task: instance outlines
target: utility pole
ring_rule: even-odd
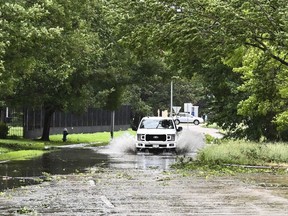
[[[173,80],[171,80],[171,96],[170,97],[171,101],[169,102],[171,102],[170,105],[170,117],[174,116],[173,115]]]
[[[111,111],[111,127],[110,129],[111,141],[114,137],[115,123],[115,110]]]

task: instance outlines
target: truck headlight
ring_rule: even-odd
[[[145,141],[145,134],[137,134],[137,140],[140,141]]]
[[[167,141],[175,141],[175,134],[168,134],[167,137]]]

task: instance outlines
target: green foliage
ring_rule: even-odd
[[[137,56],[144,57],[149,55],[161,57],[171,70],[177,73],[177,75],[190,77],[196,73],[201,75],[207,89],[207,94],[209,120],[229,131],[228,135],[258,141],[263,138],[267,140],[274,140],[287,139],[287,131],[283,130],[286,120],[284,113],[287,106],[286,97],[287,87],[286,76],[288,63],[286,58],[287,52],[287,4],[284,0],[278,1],[226,1],[220,0],[203,2],[199,0],[191,1],[184,0],[178,1],[161,1],[152,0],[142,1],[112,1],[119,21],[117,25],[121,26],[122,36],[121,43],[130,48]]]
[[[131,82],[131,88],[129,89],[130,101],[129,101],[132,105],[134,111],[141,115],[150,115],[155,112],[155,109],[160,108],[167,108],[167,100],[169,97],[169,92],[167,88],[169,82],[165,73],[169,75],[169,73],[161,61],[157,60],[148,59],[138,63],[138,64],[134,66],[134,70],[132,71]],[[156,100],[159,107],[154,106]],[[162,98],[159,100],[157,99]]]
[[[169,71],[166,65],[158,59],[153,60],[151,59],[146,59],[135,65],[131,79],[131,84],[129,89],[127,89],[126,93],[128,100],[132,107],[135,114],[134,119],[142,118],[140,116],[157,115],[158,109],[163,110],[170,110],[171,88],[171,80],[173,79],[173,103],[175,105],[182,106],[183,110],[183,104],[187,102],[192,102],[193,104],[197,104],[203,100],[205,92],[204,88],[201,83],[200,77],[194,75],[192,78],[178,77],[174,79],[173,78],[173,72]]]
[[[279,130],[284,131],[284,130],[288,130],[288,123],[287,125],[288,119],[288,111],[283,111],[282,113],[278,114],[276,120]]]
[[[270,143],[271,144],[266,143],[258,144],[260,143],[255,143],[240,141],[227,141],[217,145],[210,145],[200,151],[197,157],[198,160],[204,163],[211,164],[220,164],[218,165],[227,164],[255,165],[263,165],[271,163],[288,163],[288,145],[279,143],[278,144]]]
[[[219,144],[223,141],[220,140],[222,139],[216,138],[208,134],[205,134],[205,143],[208,144]]]
[[[277,131],[277,126],[274,120],[277,115],[285,110],[286,110],[286,103],[282,99],[280,94],[278,85],[279,81],[277,73],[281,73],[281,68],[277,69],[278,65],[274,60],[267,57],[267,55],[255,49],[250,48],[243,57],[243,63],[242,67],[234,68],[234,71],[241,74],[244,81],[242,85],[237,88],[242,92],[245,92],[248,96],[247,98],[241,101],[238,105],[238,114],[249,117],[250,118],[249,127],[248,129],[254,129],[254,140],[259,140],[263,136],[267,140],[275,140],[279,139],[279,131]],[[251,136],[247,138],[253,138]]]
[[[216,1],[214,5],[216,7],[211,11],[217,18],[218,26],[213,29],[212,39],[217,38],[222,35],[225,43],[224,49],[226,53],[224,63],[233,68],[233,71],[241,75],[242,83],[239,82],[239,86],[232,88],[243,96],[236,98],[236,105],[237,114],[242,122],[238,122],[239,126],[235,127],[234,131],[238,137],[244,137],[253,140],[258,141],[263,138],[267,140],[273,140],[288,139],[282,134],[287,132],[277,129],[277,119],[275,122],[275,117],[286,110],[287,105],[286,101],[281,94],[281,90],[286,84],[280,78],[284,78],[283,73],[286,73],[288,64],[284,56],[287,54],[287,44],[282,36],[287,35],[287,33],[282,26],[287,26],[283,9],[287,8],[287,4],[282,1],[257,2],[253,1],[238,2]],[[213,13],[217,11],[218,15]],[[225,32],[226,36],[221,34]]]
[[[0,98],[1,104],[12,104],[49,107],[51,113],[56,110],[81,111],[90,105],[105,106],[112,110],[125,100],[132,102],[138,116],[154,113],[159,108],[167,109],[169,105],[169,84],[172,76],[179,76],[181,88],[175,101],[179,105],[189,98],[194,104],[199,102],[209,116],[209,121],[215,122],[228,132],[229,136],[257,141],[262,140],[288,140],[288,133],[286,112],[288,92],[287,83],[287,31],[288,27],[287,18],[288,7],[286,0],[272,1],[234,1],[219,0],[209,1],[195,0],[191,1],[185,0],[176,1],[138,0],[134,1],[124,0],[101,1],[97,0],[64,1],[60,0],[51,1],[41,0],[37,1],[11,0],[0,5],[1,15],[0,30]],[[192,86],[186,83],[185,76]],[[194,92],[186,91],[190,87]]]
[[[239,101],[243,100],[245,95],[236,88],[243,83],[239,74],[233,73],[232,69],[224,65],[219,61],[215,61],[212,65],[208,66],[202,71],[203,81],[208,93],[205,99],[207,102],[206,106],[207,106],[206,114],[208,114],[209,123],[213,122],[223,129],[228,132],[227,135],[234,137],[245,137],[242,132],[242,128],[238,126],[240,126],[246,119],[238,114],[237,108]]]
[[[98,103],[99,95],[107,97],[125,83],[124,66],[127,58],[120,46],[117,46],[117,40],[114,36],[113,31],[106,16],[104,2],[96,0],[64,1],[60,0],[50,1],[42,0],[35,2],[21,0],[19,1],[10,1],[1,5],[1,21],[0,25],[3,44],[1,43],[0,49],[3,50],[0,61],[4,67],[0,74],[1,78],[0,87],[1,91],[0,100],[9,105],[14,105],[34,107],[45,107],[47,119],[43,132],[43,139],[49,139],[49,119],[55,110],[83,111],[90,105],[104,106],[106,103]],[[108,100],[108,107],[116,107],[120,104],[117,93],[116,100]],[[108,92],[106,95],[101,92]]]
[[[6,139],[9,131],[9,127],[3,122],[0,121],[0,139]]]
[[[112,88],[111,91],[107,97],[106,104],[105,108],[112,111],[117,109],[122,103],[122,97],[124,89],[120,87],[114,87],[116,88]]]
[[[237,173],[252,173],[263,172],[283,174],[287,172],[286,168],[280,166],[288,163],[288,146],[284,143],[269,143],[263,144],[241,141],[226,141],[219,144],[209,144],[199,152],[196,159],[194,160],[188,157],[179,157],[173,167],[175,168],[187,170],[196,170],[199,175],[209,176],[210,175],[233,175]]]

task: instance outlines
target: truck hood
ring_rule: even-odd
[[[176,134],[176,130],[174,129],[138,129],[137,132],[137,134]]]

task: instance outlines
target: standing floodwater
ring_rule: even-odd
[[[199,127],[196,127],[191,126],[187,125],[186,127],[183,127],[183,131],[180,134],[179,140],[177,144],[177,149],[176,147],[177,154],[189,154],[194,153],[199,149],[203,148],[205,143],[204,138],[204,133],[200,132],[194,129]],[[123,154],[133,154],[137,153],[135,145],[136,140],[135,136],[132,135],[128,133],[125,133],[125,134],[119,137],[113,139],[108,147],[106,152],[107,153],[112,154],[110,153]]]
[[[186,155],[186,156],[195,157],[197,151],[205,145],[203,132],[197,132],[196,127],[191,126],[187,125],[183,130],[180,135],[179,142],[176,149],[178,153],[164,153],[158,152],[157,154],[151,153],[141,153],[137,152],[135,145],[136,139],[132,134],[126,133],[119,137],[113,139],[107,147],[101,148],[98,152],[109,155],[110,159],[109,167],[122,168],[131,168],[142,169],[155,168],[165,170],[169,169],[172,164],[176,162],[177,156]]]
[[[106,155],[97,153],[97,152],[91,149],[85,148],[61,148],[61,149],[43,154],[44,155],[40,157],[35,159],[22,161],[16,161],[4,163],[0,163],[0,191],[7,188],[11,188],[18,187],[23,185],[39,183],[47,177],[47,175],[60,174],[66,174],[78,172],[82,172],[88,167],[94,166],[103,165],[103,161],[107,164],[108,156]]]
[[[156,169],[167,170],[175,162],[177,157],[184,155],[191,157],[195,157],[197,151],[204,146],[204,133],[200,126],[188,125],[184,125],[180,137],[177,149],[177,154],[162,154],[164,153],[155,154],[137,153],[135,146],[135,136],[128,133],[113,139],[108,146],[102,147],[85,147],[85,145],[78,145],[66,146],[57,150],[45,154],[41,157],[31,160],[10,162],[6,163],[0,163],[0,190],[16,187],[29,184],[34,184],[43,181],[47,175],[76,173],[79,172],[83,172],[90,167],[107,167],[125,169]]]

